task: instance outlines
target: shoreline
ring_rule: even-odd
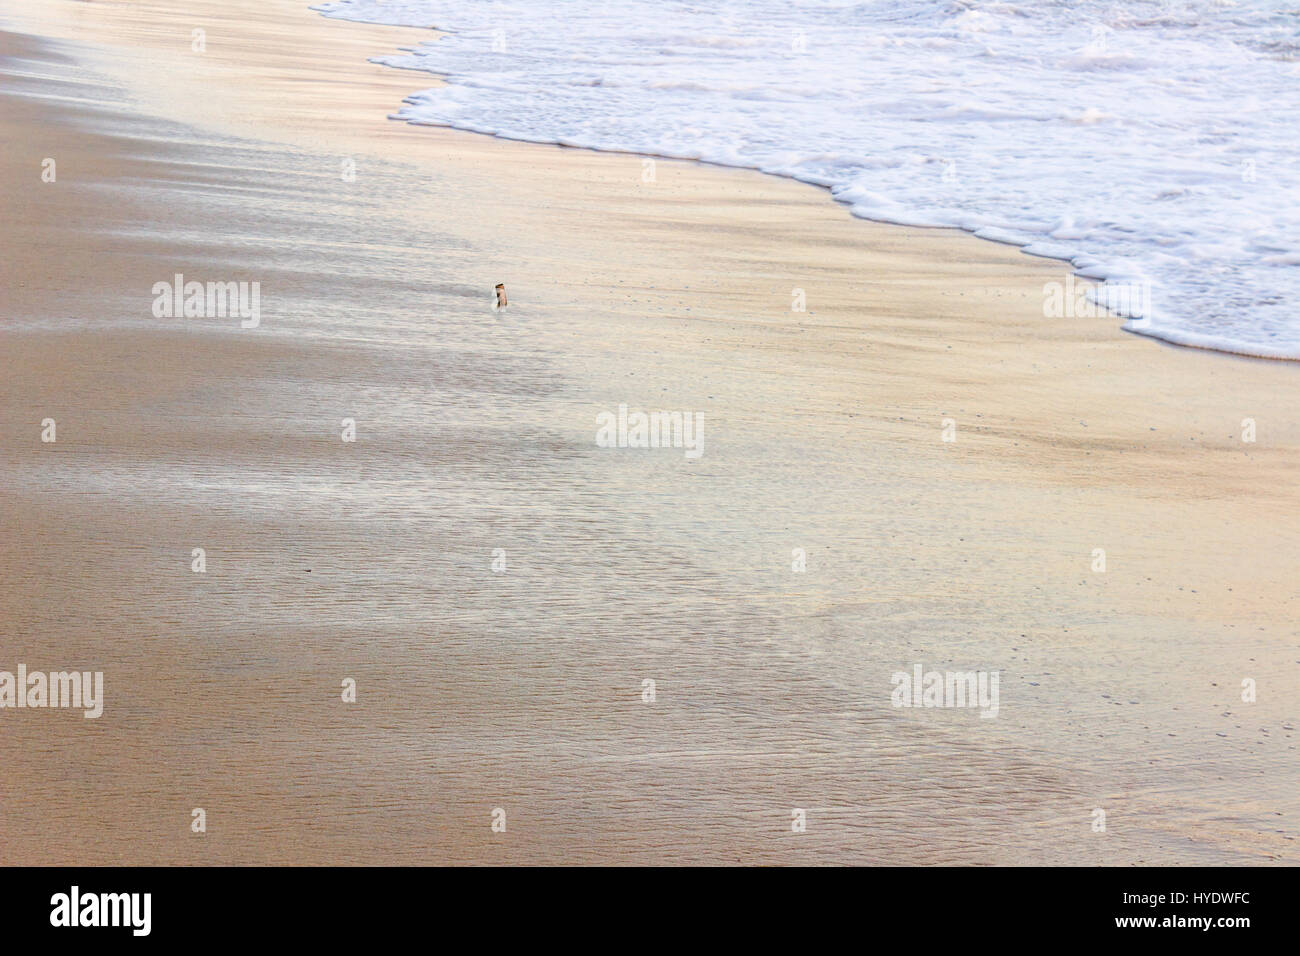
[[[1123,273],[1109,279],[1098,273],[1086,274],[1085,260],[1095,260],[1096,256],[1081,250],[1070,256],[1030,250],[1044,240],[1042,236],[1022,242],[1008,236],[991,234],[1008,231],[1001,228],[981,227],[977,229],[948,225],[922,225],[904,220],[876,217],[855,211],[853,201],[835,196],[837,185],[815,178],[804,178],[757,165],[673,154],[577,144],[552,138],[533,138],[466,125],[405,117],[400,114],[408,107],[417,105],[425,87],[403,97],[401,110],[388,113],[388,119],[413,125],[472,133],[514,142],[572,149],[584,149],[599,153],[645,157],[653,160],[690,162],[715,168],[750,171],[825,190],[832,202],[845,206],[854,218],[881,225],[915,229],[945,229],[986,241],[1014,247],[1023,254],[1065,264],[1078,282],[1094,289],[1108,286],[1121,291],[1138,283],[1126,281]],[[1281,362],[1300,362],[1300,352],[1267,348],[1262,342],[1252,347],[1232,342],[1217,335],[1194,332],[1176,327],[1150,327],[1150,315],[1144,320],[1114,311],[1092,299],[1095,308],[1124,331],[1165,344],[1235,356]],[[444,85],[452,73],[426,70],[418,66],[383,62],[391,54],[371,57],[368,61],[398,71],[417,73],[431,80],[433,88]],[[372,20],[355,19],[340,12],[337,16],[313,6],[313,11],[326,18],[370,26],[381,25]],[[1141,283],[1150,313],[1151,282],[1143,279]],[[435,26],[427,28],[436,35],[451,32]],[[403,53],[415,53],[416,47],[401,47]],[[1204,274],[1199,270],[1192,270],[1192,274]]]
[[[6,193],[5,366],[0,571],[9,663],[105,672],[105,714],[88,728],[29,711],[0,738],[0,759],[22,771],[1,792],[0,857],[13,861],[205,863],[295,862],[1228,863],[1296,861],[1294,766],[1294,562],[1300,427],[1289,413],[1300,390],[1277,362],[1232,363],[1185,348],[1151,349],[1102,320],[1042,320],[1035,292],[1067,271],[971,236],[863,222],[791,180],[680,161],[659,163],[654,192],[640,184],[640,161],[388,122],[381,104],[406,83],[400,72],[348,59],[400,33],[243,0],[188,12],[56,3],[52,15],[94,25],[95,47],[64,37],[62,80],[55,46],[5,36],[7,54],[45,65],[4,92],[8,175],[33,187]],[[149,288],[178,271],[201,280],[261,278],[263,321],[253,335],[224,320],[154,321]],[[999,718],[891,708],[890,675],[913,664],[1002,674]],[[623,405],[699,412],[707,422],[700,459],[595,447],[596,414]],[[207,15],[209,61],[158,50]],[[356,676],[362,703],[352,711],[337,702],[340,677]],[[1234,685],[1254,674],[1261,699],[1244,715]],[[496,839],[487,814],[500,805],[511,815],[510,840]],[[40,157],[59,158],[59,185],[39,190]],[[790,807],[811,807],[808,833],[790,836]],[[192,839],[188,813],[204,805],[214,827]],[[1237,434],[1243,417],[1258,418],[1260,439],[1247,448]],[[60,420],[56,446],[34,441],[44,417]],[[504,278],[512,306],[493,314],[489,291]],[[189,570],[197,541],[208,549],[204,578]],[[1114,821],[1103,838],[1089,828],[1098,806]],[[359,442],[339,442],[341,418],[356,419]],[[1089,572],[1096,546],[1112,561],[1106,574]],[[656,705],[642,701],[642,680],[658,679]],[[494,548],[507,552],[509,573],[490,570]]]

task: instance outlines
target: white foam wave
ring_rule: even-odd
[[[1216,0],[1044,0],[1033,3],[914,0],[753,0],[710,5],[660,0],[342,0],[316,8],[333,17],[440,28],[448,32],[408,53],[377,58],[380,63],[439,74],[447,85],[414,93],[398,115],[410,121],[523,139],[746,166],[823,185],[861,217],[918,225],[955,226],[1035,253],[1067,259],[1085,276],[1150,281],[1150,311],[1137,331],[1182,344],[1271,357],[1300,358],[1300,169],[1294,151],[1300,65],[1300,15],[1276,0],[1224,4]]]

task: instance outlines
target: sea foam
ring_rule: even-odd
[[[436,28],[444,33],[406,54],[378,57],[376,62],[438,74],[446,84],[411,94],[400,118],[513,138],[750,167],[824,186],[861,217],[913,225],[958,227],[1045,256],[1067,259],[1087,277],[1150,283],[1150,313],[1128,327],[1169,341],[1261,356],[1300,358],[1300,172],[1294,150],[1300,102],[1300,17],[1281,2],[1214,0],[1034,0],[1021,3],[926,0],[756,0],[704,4],[651,0],[453,0],[342,0],[315,8],[331,17]]]

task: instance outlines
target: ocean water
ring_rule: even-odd
[[[1073,263],[1080,275],[1110,282],[1098,295],[1131,318],[1126,327],[1173,342],[1270,357],[1300,358],[1300,171],[1294,150],[1300,99],[1300,6],[1271,0],[1035,0],[1021,3],[926,0],[757,0],[703,4],[652,0],[451,0],[342,0],[315,8],[331,17],[438,28],[444,33],[404,55],[378,57],[380,63],[438,74],[447,84],[412,93],[400,118],[518,139],[693,159],[752,168],[826,186],[861,217],[905,224],[955,227]]]

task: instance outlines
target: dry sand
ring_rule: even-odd
[[[0,710],[0,862],[11,863],[1297,863],[1297,793],[1297,368],[1176,348],[1123,333],[1116,319],[1044,320],[1042,290],[1064,267],[957,233],[857,222],[820,190],[751,173],[661,161],[647,184],[641,158],[514,143],[391,122],[385,115],[431,78],[364,62],[429,34],[324,20],[295,0],[124,4],[0,0],[3,255],[0,259],[0,667],[105,672],[104,717],[52,710]],[[890,707],[891,675],[913,665],[1000,673],[1000,714]],[[704,455],[595,447],[596,414],[621,404],[702,414]],[[194,280],[259,280],[263,321],[153,318],[151,286],[179,272]],[[489,309],[495,283],[506,282],[510,310]],[[193,808],[207,810],[207,833],[190,832]],[[339,699],[344,678],[357,680],[357,704]],[[57,420],[57,442],[40,442],[43,419]],[[356,419],[357,442],[340,441],[342,419]],[[790,832],[793,809],[806,810],[807,833]],[[45,157],[57,160],[57,182],[40,181]],[[804,289],[808,312],[791,312],[792,289]]]

